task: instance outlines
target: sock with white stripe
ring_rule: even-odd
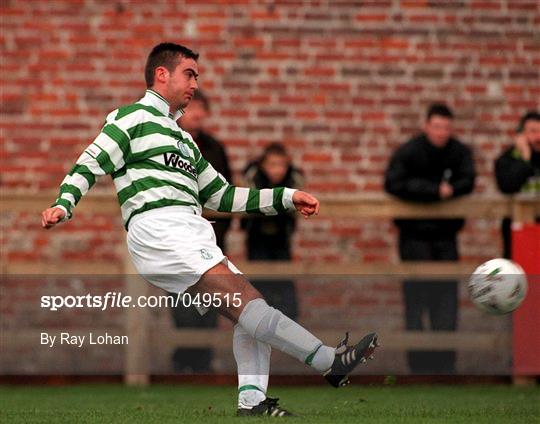
[[[271,349],[269,345],[256,340],[247,333],[238,323],[234,328],[233,341],[233,351],[235,359],[237,363],[238,375],[238,388],[239,392],[238,403],[238,408],[250,408],[257,405],[266,398],[266,394],[268,383]]]
[[[266,343],[275,348],[286,353],[311,366],[321,372],[328,370],[332,365],[335,355],[335,349],[324,345],[321,341],[308,331],[276,309],[268,305],[264,299],[259,298],[251,301],[245,306],[239,318],[238,322],[246,331],[250,335],[258,341]]]

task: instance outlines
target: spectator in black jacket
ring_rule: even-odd
[[[253,216],[242,221],[242,226],[246,231],[246,239],[247,255],[249,260],[276,261],[291,261],[291,241],[295,226],[295,217],[292,213],[273,216]],[[274,143],[267,146],[259,159],[249,164],[244,171],[246,186],[259,189],[283,186],[294,188],[301,188],[303,181],[303,173],[293,165],[285,147],[279,143]],[[270,305],[278,308],[291,317],[298,317],[298,310],[294,281],[284,280],[278,282],[272,281],[259,280],[251,283],[264,295]]]
[[[387,169],[385,179],[385,190],[403,200],[419,202],[435,202],[453,198],[470,193],[474,187],[475,174],[471,151],[451,134],[453,115],[450,109],[444,104],[434,104],[428,110],[423,133],[413,138],[400,147],[394,154]],[[405,261],[433,260],[452,261],[458,260],[457,234],[464,224],[463,219],[400,219],[395,221],[399,229],[399,251],[401,259]],[[457,281],[405,281],[403,287],[404,294],[406,330],[423,330],[423,314],[428,311],[432,330],[452,331],[456,329],[457,321]],[[424,351],[412,351],[407,353],[410,370],[415,373],[453,373],[455,369],[455,351],[428,352]]]
[[[514,145],[504,151],[495,162],[495,172],[497,184],[500,190],[506,194],[511,194],[519,192],[524,192],[540,196],[540,113],[532,111],[522,116],[518,127],[517,134],[514,141]],[[502,229],[504,244],[504,257],[511,258],[511,222],[510,218],[504,218],[502,225]]]
[[[291,260],[290,248],[291,238],[295,228],[295,214],[283,214],[274,216],[257,216],[243,221],[243,226],[247,231],[247,246],[248,260]],[[293,165],[283,145],[278,143],[272,143],[266,147],[261,157],[247,166],[244,171],[244,177],[247,186],[259,189],[283,186],[295,188],[300,188],[303,182],[303,173]]]

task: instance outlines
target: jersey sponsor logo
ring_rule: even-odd
[[[195,168],[188,162],[184,160],[178,155],[174,153],[164,153],[163,156],[165,165],[168,166],[184,170],[196,177],[197,175]]]

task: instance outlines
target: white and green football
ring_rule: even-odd
[[[522,302],[525,297],[527,289],[527,282],[524,270],[516,263],[508,259],[497,258],[485,262],[475,269],[469,280],[468,285],[470,297],[473,303],[481,310],[490,314],[501,315],[509,313],[515,310]]]

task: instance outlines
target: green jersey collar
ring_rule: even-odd
[[[147,89],[145,96],[141,99],[141,103],[147,105],[152,106],[162,113],[166,116],[175,121],[183,115],[184,111],[181,109],[177,110],[173,115],[170,111],[170,104],[165,98],[155,91],[151,89]]]

